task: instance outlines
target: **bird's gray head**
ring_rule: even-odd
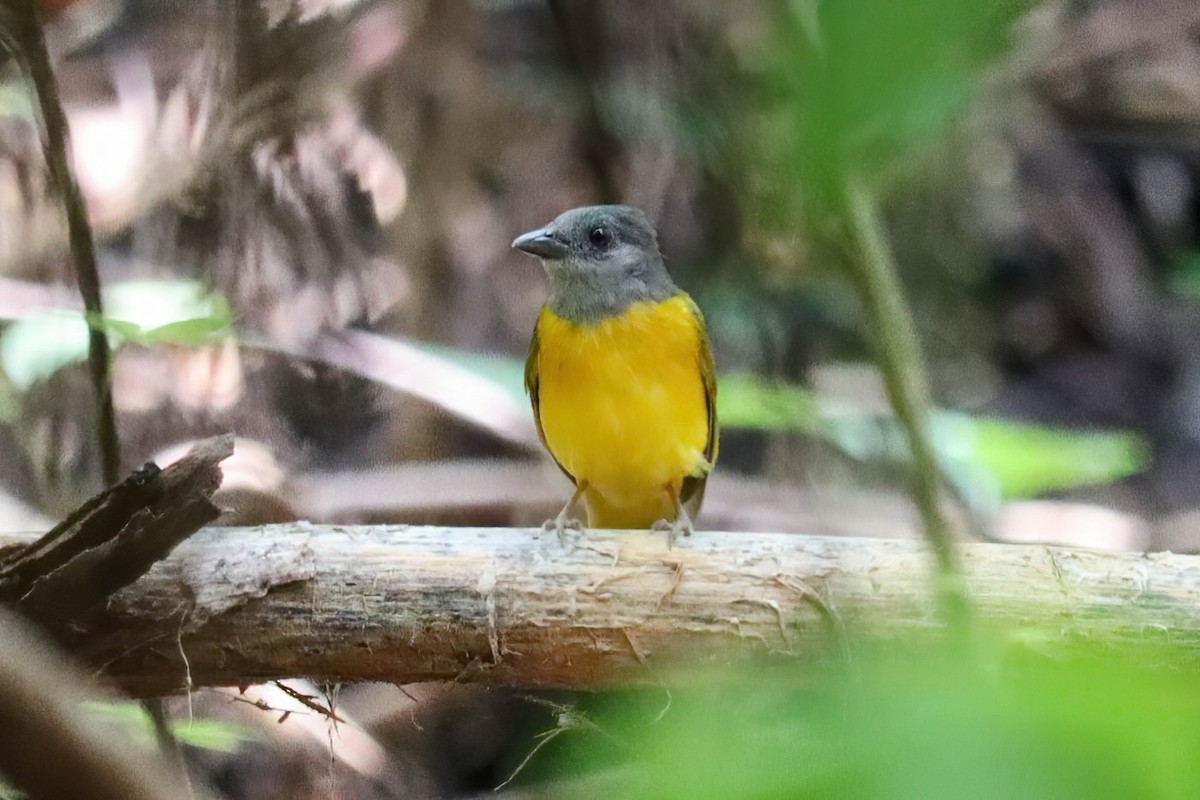
[[[606,205],[576,208],[565,212],[544,227],[517,237],[511,246],[541,258],[551,282],[550,309],[563,319],[578,323],[592,323],[620,313],[632,304],[641,301],[661,301],[679,292],[667,273],[658,246],[653,226],[642,211],[628,206]]]

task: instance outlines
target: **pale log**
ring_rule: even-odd
[[[476,680],[521,687],[593,687],[609,682],[655,682],[674,657],[711,664],[754,653],[809,658],[841,653],[843,629],[869,637],[890,637],[939,625],[931,590],[931,557],[920,541],[746,533],[697,533],[668,550],[663,534],[590,531],[565,550],[554,536],[529,530],[291,524],[254,528],[205,528],[110,601],[107,616],[78,651],[104,675],[134,695],[168,693],[191,686],[245,684],[288,676],[307,676],[320,681]],[[1035,629],[1051,639],[1087,639],[1121,646],[1154,638],[1200,655],[1200,557],[1167,554],[1113,553],[1030,545],[967,544],[961,548],[971,599],[981,621]]]

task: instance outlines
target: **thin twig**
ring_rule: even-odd
[[[332,704],[326,707],[315,701],[314,696],[302,693],[278,680],[271,682],[287,696],[308,708],[331,720],[345,724],[345,720],[338,716],[333,709]]]
[[[911,312],[904,300],[895,264],[873,194],[852,174],[844,182],[844,211],[851,244],[855,252],[850,260],[878,350],[878,360],[890,401],[907,438],[913,462],[913,497],[922,519],[925,534],[936,555],[939,567],[939,590],[949,622],[956,625],[965,622],[969,609],[955,540],[941,508],[939,494],[940,470],[929,426],[930,404],[928,382]]]
[[[533,758],[541,749],[570,728],[558,726],[550,730],[538,734],[534,737],[537,743],[504,781],[493,788],[493,792],[499,792],[509,785],[524,769]]]
[[[111,352],[103,324],[103,310],[94,241],[83,197],[70,165],[68,124],[60,101],[57,83],[46,46],[43,29],[33,0],[15,0],[12,7],[20,32],[13,38],[36,95],[42,120],[42,144],[51,184],[62,200],[67,221],[71,255],[89,326],[88,365],[97,405],[97,434],[102,462],[102,480],[109,487],[119,480],[120,456],[110,378]]]
[[[587,730],[600,734],[619,745],[619,741],[573,706],[558,703],[532,695],[526,695],[522,698],[529,702],[545,706],[554,710],[557,714],[555,727],[539,733],[534,736],[537,743],[504,781],[493,788],[493,792],[499,792],[513,782],[540,750],[560,735],[569,731]]]
[[[262,711],[270,713],[280,713],[281,715],[276,723],[284,723],[291,715],[304,715],[306,712],[289,709],[278,708],[270,705],[266,700],[262,699],[252,700],[237,695],[229,697],[232,702],[238,702],[250,705]]]

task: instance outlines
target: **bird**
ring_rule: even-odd
[[[584,529],[569,513],[582,498],[589,528],[666,530],[669,546],[681,535],[691,534],[718,451],[717,388],[714,360],[702,313],[690,296],[676,285],[667,272],[652,223],[643,211],[626,205],[600,205],[569,209],[545,226],[516,237],[511,246],[540,259],[549,280],[549,297],[537,315],[524,375],[539,438],[576,490],[561,512],[543,526],[564,541],[567,529]]]

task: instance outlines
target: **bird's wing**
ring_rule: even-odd
[[[539,380],[539,339],[540,317],[539,322],[535,324],[528,356],[526,361],[524,375],[525,387],[530,397],[536,429],[540,440],[559,468],[574,484],[577,480],[556,458],[547,441],[542,425],[540,413]]]
[[[716,461],[719,444],[719,429],[716,411],[716,376],[715,363],[702,314],[694,302],[689,302],[690,310],[694,318],[698,334],[698,351],[697,365],[700,370],[704,387],[708,427],[708,436],[704,451],[705,458],[710,468]],[[685,477],[681,490],[680,500],[689,506],[689,512],[695,515],[702,501],[707,478],[707,471],[704,475]]]

